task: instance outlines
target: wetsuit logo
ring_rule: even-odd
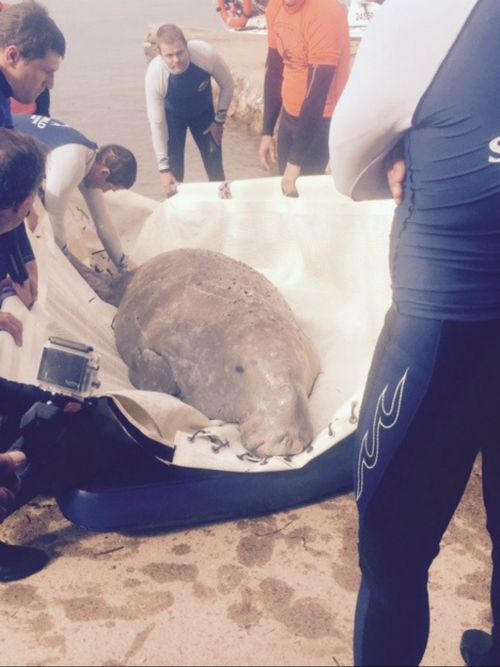
[[[393,396],[391,400],[389,408],[387,408],[387,399],[388,385],[385,386],[378,399],[375,410],[371,432],[367,430],[362,440],[359,454],[357,472],[357,479],[356,500],[359,501],[364,489],[364,481],[365,471],[374,469],[378,463],[380,448],[380,435],[381,429],[390,430],[397,424],[400,416],[404,390],[409,370],[408,367],[398,383]]]
[[[500,137],[497,137],[491,141],[489,145],[490,150],[492,154],[489,158],[489,163],[500,163]]]

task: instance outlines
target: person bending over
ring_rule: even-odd
[[[111,144],[100,147],[73,128],[58,121],[47,117],[36,115],[28,116],[14,115],[14,127],[19,131],[34,137],[48,149],[46,177],[44,189],[44,204],[49,216],[54,232],[56,242],[63,252],[68,252],[64,218],[73,192],[77,187],[84,197],[95,225],[97,233],[108,255],[120,272],[128,269],[128,260],[124,253],[121,241],[109,214],[103,194],[110,190],[128,189],[135,183],[137,172],[137,162],[132,152],[122,146]]]
[[[166,196],[174,194],[177,183],[184,181],[184,159],[186,136],[189,129],[199,149],[209,181],[225,181],[222,156],[222,136],[227,113],[232,98],[234,86],[232,75],[226,63],[210,44],[201,40],[187,40],[179,27],[167,24],[160,27],[156,35],[158,54],[150,63],[147,69],[145,81],[147,113],[149,121],[153,146],[157,161],[162,187]],[[212,91],[212,77],[220,88],[217,111],[214,107]]]

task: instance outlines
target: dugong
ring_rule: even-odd
[[[209,418],[239,423],[243,445],[259,457],[298,454],[308,446],[314,435],[308,405],[308,398],[320,369],[319,359],[311,342],[298,325],[290,307],[276,287],[260,273],[245,264],[214,251],[184,248],[162,253],[124,276],[120,275],[107,286],[96,285],[96,275],[89,281],[101,297],[118,305],[114,328],[118,351],[129,368],[129,378],[136,388],[173,394],[202,412]]]

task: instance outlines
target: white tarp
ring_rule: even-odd
[[[24,322],[24,347],[17,348],[8,334],[0,332],[0,376],[34,384],[43,344],[51,334],[91,344],[101,356],[101,393],[112,394],[128,419],[153,439],[176,444],[174,463],[183,466],[240,471],[265,471],[298,468],[345,437],[355,428],[354,414],[359,403],[373,349],[389,301],[388,238],[392,209],[391,202],[354,203],[335,192],[330,176],[300,178],[298,200],[281,196],[279,177],[231,183],[232,199],[220,199],[217,184],[185,184],[176,196],[161,204],[130,192],[107,194],[110,210],[132,258],[139,264],[164,251],[184,247],[212,249],[245,262],[266,275],[281,291],[296,314],[299,323],[315,343],[323,366],[309,403],[316,435],[309,451],[291,458],[274,457],[264,462],[249,455],[240,443],[238,427],[213,421],[173,397],[158,393],[137,391],[128,382],[127,369],[116,351],[112,326],[115,309],[98,298],[55,246],[47,218],[43,218],[32,239],[40,271],[40,296],[31,313],[14,296],[7,299],[2,306]],[[70,245],[82,257],[99,247],[80,201],[68,213],[67,225],[71,225]],[[229,447],[218,447],[217,442],[229,441]]]

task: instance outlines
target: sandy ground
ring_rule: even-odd
[[[67,522],[51,498],[41,498],[13,516],[2,526],[2,538],[12,542],[43,547],[53,557],[48,569],[29,579],[0,587],[1,632],[0,637],[0,663],[8,665],[351,665],[353,617],[359,579],[356,548],[356,509],[351,494],[325,502],[255,520],[244,520],[183,531],[144,535],[92,534]],[[468,627],[489,627],[488,587],[490,574],[489,541],[484,526],[479,471],[476,467],[462,503],[443,541],[442,551],[431,572],[432,631],[423,665],[461,665],[458,649],[461,632]],[[127,67],[131,88],[106,96],[118,62],[118,50],[110,44],[107,76],[88,79],[100,104],[81,105],[81,81],[74,73],[61,74],[58,84],[65,93],[54,95],[54,114],[101,141],[115,141],[131,145],[142,163],[137,190],[151,197],[160,198],[151,152],[141,92],[137,92],[134,81],[143,77],[144,62],[140,44],[134,43],[137,53]],[[230,122],[224,141],[228,178],[263,175],[254,158],[258,137]],[[214,33],[231,55],[233,65],[247,74],[250,53],[261,60],[265,52],[241,47],[243,38],[220,32]],[[103,57],[90,44],[90,18],[79,27],[87,35],[85,52],[77,44],[64,67],[82,58]],[[188,180],[202,180],[204,175],[191,148]],[[149,23],[159,20],[158,14],[145,16],[137,29],[143,38]],[[61,1],[53,0],[48,6],[62,12]]]

